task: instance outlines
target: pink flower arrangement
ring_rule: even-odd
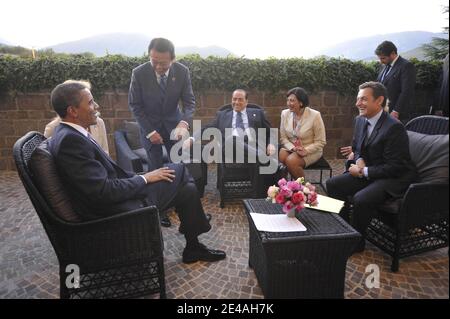
[[[295,181],[287,181],[283,178],[278,181],[278,187],[274,185],[269,187],[267,193],[267,199],[273,203],[278,203],[283,205],[283,211],[287,214],[291,214],[295,212],[300,212],[305,207],[305,203],[311,206],[317,206],[318,202],[317,198],[317,194],[313,185],[305,181],[302,176]]]

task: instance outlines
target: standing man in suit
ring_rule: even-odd
[[[376,48],[375,53],[378,57],[380,61],[384,66],[377,77],[377,81],[382,83],[387,88],[388,98],[388,105],[391,116],[405,123],[408,121],[413,114],[413,100],[416,81],[416,69],[412,63],[398,55],[396,46],[391,41],[384,41]]]
[[[197,236],[210,230],[211,226],[206,217],[201,204],[197,189],[183,164],[173,164],[139,175],[122,170],[101,148],[90,135],[87,130],[89,126],[97,124],[96,104],[87,86],[81,82],[73,81],[60,84],[51,92],[51,104],[62,120],[49,143],[49,149],[55,160],[59,175],[80,212],[85,214],[80,217],[86,220],[90,220],[142,207],[144,199],[151,205],[156,205],[160,211],[174,205],[181,221],[180,232],[184,234],[186,239],[186,246],[183,252],[183,262],[189,263],[201,260],[206,261],[215,261],[225,258],[225,252],[207,248],[199,242]],[[89,216],[85,212],[92,212]]]
[[[354,152],[354,159],[347,172],[329,179],[326,184],[329,197],[335,198],[346,201],[351,197],[353,202],[353,226],[363,235],[363,239],[356,251],[364,251],[365,241],[366,230],[372,218],[376,213],[375,207],[392,197],[400,197],[407,188],[416,178],[416,171],[410,157],[408,136],[402,123],[390,116],[383,110],[386,102],[387,96],[386,88],[380,82],[367,82],[359,86],[356,104],[360,114],[355,120],[352,148]],[[348,220],[347,202],[341,212],[341,216]]]
[[[141,142],[147,153],[149,161],[149,169],[154,169],[162,167],[162,147],[164,144],[169,155],[174,142],[186,134],[191,122],[195,107],[195,98],[193,93],[189,71],[185,66],[175,61],[175,51],[172,42],[163,38],[154,38],[150,43],[148,50],[150,61],[139,66],[132,71],[128,100],[129,107],[140,127]],[[184,111],[181,111],[180,100]]]

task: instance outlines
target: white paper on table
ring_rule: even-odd
[[[304,206],[310,209],[314,209],[329,212],[335,213],[339,213],[342,208],[344,204],[344,201],[338,200],[333,198],[318,194],[317,197],[318,201],[318,205],[316,206],[308,206],[310,205]]]
[[[288,217],[284,214],[268,214],[250,213],[257,230],[261,231],[278,232],[287,232],[306,231],[306,227],[296,218],[292,217]]]

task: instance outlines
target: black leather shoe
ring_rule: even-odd
[[[170,227],[171,225],[170,219],[166,216],[160,218],[160,222],[161,226],[166,227]]]
[[[199,244],[196,248],[185,248],[183,252],[183,263],[191,263],[199,261],[203,261],[212,262],[221,260],[227,257],[225,251],[209,249],[205,246],[203,244]]]

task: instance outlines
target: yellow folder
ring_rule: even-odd
[[[318,194],[318,205],[316,206],[308,206],[310,205],[304,206],[310,209],[314,209],[324,211],[326,212],[339,213],[344,204],[344,201],[339,200],[326,196]]]

